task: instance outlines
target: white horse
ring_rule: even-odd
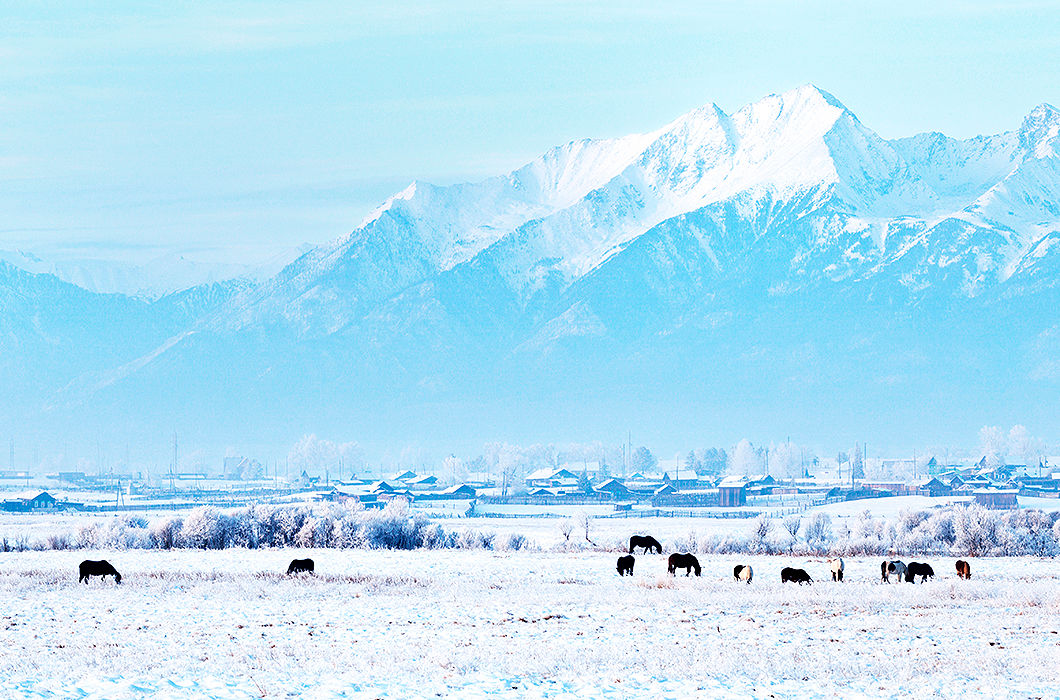
[[[752,581],[753,573],[751,565],[737,565],[734,569],[734,579],[737,581],[744,581],[749,584]]]
[[[830,566],[833,581],[842,581],[843,579],[844,563],[841,557],[827,560]]]

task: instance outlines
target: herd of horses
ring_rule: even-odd
[[[885,583],[889,582],[891,576],[895,576],[897,582],[903,580],[914,584],[918,575],[922,583],[935,575],[932,567],[928,563],[912,562],[907,563],[897,560],[885,560],[881,567],[881,580]],[[619,576],[628,575],[632,577],[635,564],[634,550],[641,547],[645,554],[652,553],[663,554],[662,544],[652,536],[635,535],[630,538],[628,554],[617,558],[617,569]],[[678,569],[685,569],[685,575],[689,576],[694,572],[696,576],[701,576],[702,568],[697,558],[692,553],[674,553],[669,556],[667,563],[667,573],[675,576]],[[803,568],[784,567],[781,571],[781,583],[809,584],[814,580]],[[844,581],[844,563],[841,557],[828,559],[832,581],[840,582]],[[751,583],[753,575],[752,567],[747,565],[737,565],[733,570],[734,580]],[[958,577],[962,579],[969,579],[971,575],[969,562],[958,559],[956,566]]]
[[[898,560],[884,560],[881,566],[881,582],[888,583],[893,575],[897,581],[915,582],[916,577],[920,577],[922,583],[935,576],[932,568],[928,563],[911,562],[907,564]],[[644,554],[652,553],[663,554],[663,548],[660,542],[651,536],[633,535],[629,542],[629,553],[618,558],[616,567],[619,576],[633,576],[635,563],[634,550],[641,547]],[[79,566],[79,582],[88,583],[89,578],[95,576],[101,577],[112,576],[117,584],[121,583],[122,575],[106,560],[84,560]],[[675,577],[678,569],[684,570],[686,576],[701,576],[702,568],[697,558],[692,553],[672,553],[667,559],[667,573]],[[781,583],[811,584],[814,580],[804,569],[785,567],[781,570]],[[307,573],[314,574],[315,564],[311,558],[292,560],[287,570],[286,575]],[[828,559],[832,580],[838,582],[844,581],[844,563],[842,557]],[[750,584],[754,575],[751,565],[736,565],[733,571],[734,580]],[[967,561],[957,560],[956,567],[958,578],[970,579],[970,566]]]

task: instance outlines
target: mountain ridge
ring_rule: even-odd
[[[882,396],[935,370],[947,380],[922,380],[940,395],[967,402],[959,372],[986,371],[1019,386],[1056,379],[1049,356],[1057,324],[1047,312],[1060,290],[1060,156],[1060,112],[1043,102],[1013,131],[961,140],[931,132],[889,141],[877,135],[831,94],[812,85],[765,98],[729,114],[709,103],[654,131],[613,139],[571,141],[504,175],[443,188],[418,181],[388,199],[352,232],[306,252],[264,281],[230,288],[187,304],[167,337],[138,333],[139,354],[111,353],[109,363],[44,391],[49,415],[104,405],[116,417],[192,375],[189,385],[229,387],[229,392],[275,401],[301,389],[311,396],[289,400],[302,425],[310,423],[314,400],[376,426],[367,405],[385,402],[401,414],[425,403],[453,402],[461,415],[460,391],[475,385],[488,403],[525,395],[548,405],[547,385],[569,415],[577,382],[600,394],[631,366],[645,384],[676,392],[686,410],[698,410],[674,376],[686,373],[702,386],[727,386],[726,380],[704,373],[703,358],[726,362],[770,404],[768,386],[797,386],[801,376],[811,396],[826,390],[808,379],[822,361],[835,366],[819,370],[833,394],[891,375],[893,384],[872,389]],[[971,338],[950,367],[931,329],[950,326]],[[990,324],[995,324],[1020,362],[991,357]],[[157,421],[171,420],[180,407],[157,405]],[[227,411],[228,401],[196,395],[194,399]]]

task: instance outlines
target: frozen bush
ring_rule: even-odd
[[[78,528],[75,538],[77,548],[82,549],[89,549],[98,547],[98,537],[96,528],[89,525],[85,525]]]
[[[766,515],[762,514],[755,518],[752,525],[750,538],[748,541],[749,553],[764,554],[772,553],[773,549],[769,541],[769,537],[772,531],[774,525],[773,520]]]
[[[71,548],[71,540],[69,536],[64,534],[59,535],[55,534],[46,537],[45,544],[48,549],[55,550],[67,550]]]
[[[224,529],[220,511],[216,508],[208,506],[202,506],[192,510],[183,524],[182,537],[187,547],[201,549],[218,549],[224,547]]]
[[[439,525],[434,525],[424,529],[422,546],[428,548],[433,549],[450,548],[455,546],[455,536],[447,532]]]
[[[674,551],[694,553],[700,552],[700,543],[697,534],[694,530],[689,530],[688,534],[683,538],[678,538],[673,542]]]
[[[827,513],[817,512],[809,520],[805,528],[805,535],[807,544],[811,550],[823,553],[832,539],[832,533],[831,518]]]
[[[517,533],[510,533],[499,540],[498,547],[499,551],[518,551],[524,549],[527,545],[527,539],[524,535]]]
[[[955,539],[954,547],[960,555],[979,556],[984,555],[997,548],[999,544],[997,535],[1000,523],[1000,519],[996,513],[975,504],[956,509],[954,516]]]
[[[180,546],[179,540],[183,525],[183,521],[179,518],[173,517],[169,517],[152,523],[149,529],[149,547],[159,549],[170,549]]]

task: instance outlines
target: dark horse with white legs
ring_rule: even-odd
[[[306,559],[296,559],[292,560],[287,571],[287,575],[298,573],[314,573],[314,561],[308,558]]]
[[[678,568],[686,568],[686,576],[690,575],[694,569],[696,577],[701,575],[701,567],[696,557],[689,553],[673,553],[668,559],[668,566],[667,570],[669,574],[675,575]]]
[[[643,536],[635,535],[630,538],[629,547],[629,553],[632,554],[635,547],[640,547],[644,549],[645,553],[655,552],[661,554],[663,550],[661,545],[653,536]]]
[[[106,560],[92,561],[94,560],[84,560],[79,566],[79,582],[83,582],[87,584],[90,576],[98,576],[102,578],[106,576],[113,576],[116,584],[121,584],[122,575]]]

